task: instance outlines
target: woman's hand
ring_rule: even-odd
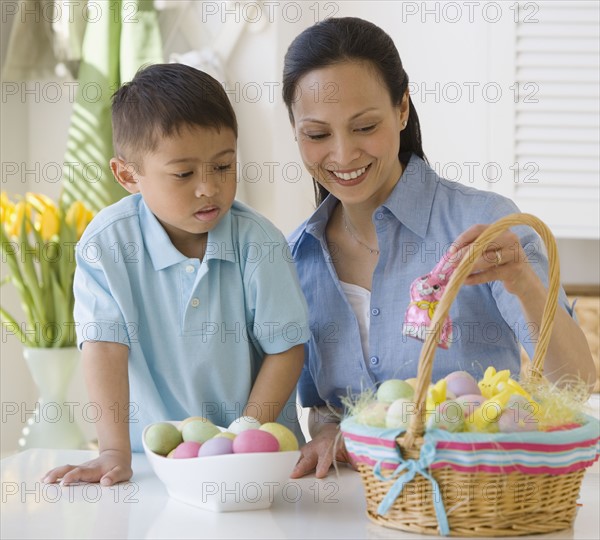
[[[343,440],[339,435],[339,424],[330,423],[322,426],[317,435],[309,442],[301,448],[301,456],[290,477],[293,478],[299,478],[308,474],[314,471],[317,478],[322,478],[326,477],[334,459],[334,444],[335,446],[335,460],[341,462],[350,462]]]
[[[529,293],[539,279],[533,270],[526,254],[522,247],[518,236],[508,229],[486,246],[485,252],[477,258],[471,273],[465,281],[465,285],[475,285],[492,281],[501,281],[507,291],[521,298]],[[449,250],[449,254],[455,263],[466,256],[473,256],[470,245],[490,226],[486,225],[474,225],[458,236]],[[535,256],[540,254],[531,253]]]
[[[105,450],[97,458],[77,466],[69,465],[60,466],[48,472],[41,482],[48,483],[54,483],[62,479],[61,485],[67,485],[82,482],[99,483],[104,486],[110,486],[119,482],[127,481],[132,477],[131,460],[131,453],[114,450]]]

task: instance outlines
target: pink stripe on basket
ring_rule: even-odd
[[[374,446],[379,446],[391,448],[395,448],[395,441],[391,440],[373,437],[369,437],[358,435],[348,432],[343,432],[344,437],[359,442],[370,444]]]
[[[436,462],[431,465],[431,469],[436,469],[448,467],[460,472],[471,473],[480,472],[500,474],[506,474],[514,472],[519,472],[529,474],[539,474],[560,475],[565,474],[586,468],[592,465],[598,458],[593,460],[580,462],[564,467],[556,468],[544,466],[538,467],[529,467],[521,465],[499,466],[483,465],[478,465],[470,467],[463,466],[448,462]]]
[[[492,442],[470,443],[463,443],[447,441],[438,441],[435,446],[439,449],[459,450],[470,452],[487,449],[499,450],[498,449],[512,450],[539,451],[551,453],[556,452],[561,452],[578,448],[593,446],[597,444],[597,439],[586,440],[567,444],[546,444],[513,442]]]
[[[379,460],[375,460],[364,455],[358,455],[351,452],[348,452],[350,456],[355,463],[364,463],[373,467]],[[399,463],[398,463],[384,461],[380,464],[382,469],[396,469]]]

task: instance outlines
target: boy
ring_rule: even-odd
[[[131,478],[131,451],[141,451],[141,432],[147,424],[162,420],[180,420],[190,416],[203,416],[223,427],[245,413],[264,423],[278,419],[298,431],[295,405],[289,399],[303,366],[303,344],[308,338],[307,310],[285,238],[270,222],[234,199],[236,190],[236,151],[237,125],[233,109],[220,83],[200,71],[180,64],[160,64],[143,69],[113,96],[113,143],[116,156],[110,163],[115,178],[131,195],[100,212],[87,229],[78,246],[75,285],[75,315],[90,401],[100,406],[102,414],[97,423],[100,457],[79,466],[61,466],[49,472],[43,481],[67,484],[82,481],[108,485]]]

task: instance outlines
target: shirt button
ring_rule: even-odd
[[[377,365],[379,362],[379,357],[375,356],[372,356],[370,359],[370,363],[373,365]]]
[[[378,220],[382,220],[384,217],[384,216],[383,212],[378,212],[376,215],[376,219]]]
[[[374,316],[378,316],[380,313],[380,309],[378,308],[374,308],[371,310],[371,314]]]
[[[195,271],[195,267],[192,265],[187,265],[185,269],[187,273],[193,273]]]
[[[195,308],[199,306],[200,304],[200,300],[197,298],[193,298],[191,301],[191,306]]]

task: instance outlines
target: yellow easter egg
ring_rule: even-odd
[[[237,435],[231,432],[225,431],[226,432],[221,432],[213,436],[212,438],[227,438],[231,440],[235,439],[236,436]]]
[[[299,446],[298,441],[294,433],[287,427],[274,422],[262,424],[259,429],[269,433],[275,437],[278,441],[280,446],[279,451],[291,451],[298,450]]]

